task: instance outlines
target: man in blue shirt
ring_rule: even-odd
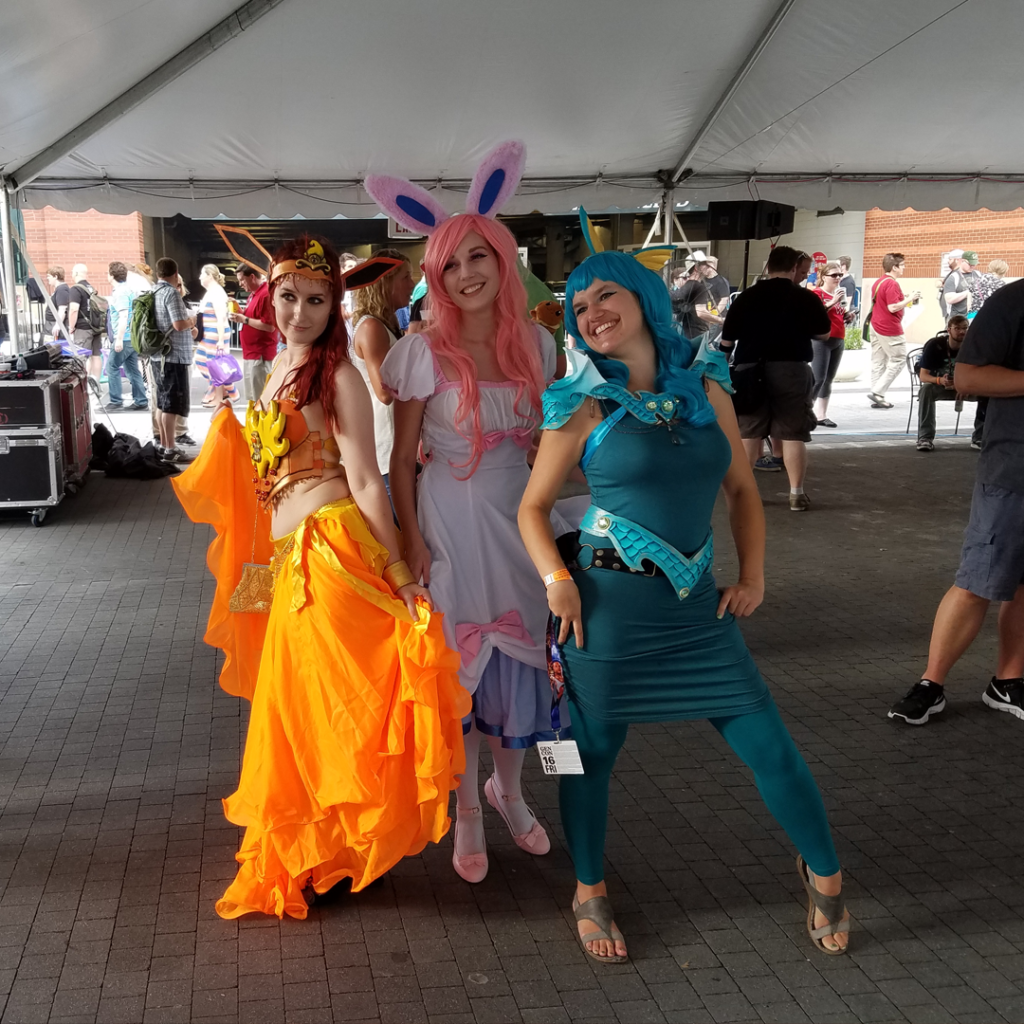
[[[148,410],[148,400],[137,353],[132,345],[128,331],[132,304],[136,294],[127,280],[127,266],[116,260],[108,265],[108,279],[113,287],[109,301],[109,308],[111,320],[111,349],[107,369],[109,401],[105,407],[107,411],[120,410],[123,406],[123,395],[120,369],[123,365],[131,387],[133,403],[129,408],[135,410]]]

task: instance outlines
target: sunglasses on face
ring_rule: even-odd
[[[837,279],[842,278],[843,274],[841,273],[831,273],[824,276]]]

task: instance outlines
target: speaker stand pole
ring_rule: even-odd
[[[748,288],[748,273],[750,249],[750,241],[749,239],[745,241],[742,290]]]

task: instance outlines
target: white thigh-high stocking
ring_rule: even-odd
[[[474,722],[468,733],[464,734],[464,744],[466,764],[465,772],[460,776],[460,785],[456,792],[457,802],[458,827],[456,837],[455,853],[460,856],[483,853],[486,849],[483,825],[483,818],[480,799],[478,774],[480,749],[482,736]]]
[[[521,787],[521,774],[525,756],[525,749],[510,749],[502,747],[500,737],[487,736],[494,764],[494,784],[497,791],[496,795],[501,801],[502,809],[514,834],[521,835],[530,831],[535,821],[534,816],[522,798]]]

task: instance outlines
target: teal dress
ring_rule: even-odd
[[[590,718],[607,722],[632,723],[735,716],[759,711],[773,703],[769,691],[749,653],[732,613],[716,618],[720,596],[709,566],[681,599],[669,578],[592,568],[572,570],[581,597],[584,649],[578,649],[572,637],[563,647],[569,697]],[[697,553],[709,538],[711,518],[719,488],[730,464],[731,448],[703,391],[703,377],[728,383],[728,368],[718,353],[707,352],[690,367],[694,386],[684,395],[633,395],[620,385],[605,380],[585,354],[569,351],[570,372],[545,392],[545,428],[560,427],[588,397],[599,402],[605,418],[589,439],[581,464],[588,480],[593,505],[637,523],[687,556]],[[581,530],[579,564],[589,566],[592,548],[609,548],[610,540]]]

